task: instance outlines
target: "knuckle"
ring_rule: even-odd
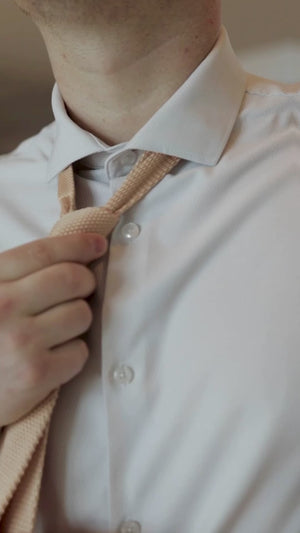
[[[83,268],[79,265],[71,263],[64,266],[63,273],[62,272],[63,278],[63,283],[66,284],[71,291],[72,293],[77,292],[80,290],[83,284],[84,279],[83,272]]]
[[[36,333],[33,321],[29,320],[25,321],[17,323],[14,328],[8,333],[7,343],[11,352],[16,352],[25,351],[31,345],[32,345],[36,338]]]
[[[85,267],[86,273],[86,277],[89,290],[95,290],[97,286],[96,278],[92,271],[90,269],[86,268]]]
[[[78,347],[80,355],[82,358],[84,363],[89,354],[89,349],[88,345],[83,339],[79,339],[78,342]]]
[[[21,375],[22,387],[26,389],[38,388],[45,379],[47,375],[48,367],[46,359],[41,356],[39,358],[33,361],[28,361],[24,363],[22,373]]]
[[[86,322],[88,326],[91,325],[93,318],[93,314],[91,309],[89,305],[86,300],[82,299],[83,300],[78,300],[79,307],[82,314],[82,320],[84,320]]]
[[[0,294],[0,320],[4,320],[11,316],[16,306],[15,298],[10,294],[9,295],[5,289],[4,291],[2,287],[1,289]]]
[[[81,339],[78,339],[78,342],[76,347],[77,357],[73,359],[78,361],[76,362],[77,370],[79,373],[84,367],[88,359],[89,355],[89,349],[87,343]]]
[[[35,242],[35,244],[33,248],[33,252],[32,252],[40,268],[49,265],[53,262],[52,254],[50,249],[47,245],[44,239],[43,241],[39,241]]]
[[[81,247],[84,249],[88,248],[92,246],[93,246],[94,240],[93,242],[93,238],[91,235],[87,235],[87,233],[85,232],[81,232],[77,234],[77,235],[80,247]]]

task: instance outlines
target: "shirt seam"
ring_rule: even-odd
[[[300,90],[297,92],[265,92],[253,90],[246,89],[246,94],[252,95],[265,96],[282,96],[289,97],[300,96]]]

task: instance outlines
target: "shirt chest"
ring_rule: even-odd
[[[141,523],[144,531],[199,533],[199,524],[206,531],[215,533],[238,508],[240,498],[246,495],[272,457],[278,460],[259,487],[257,500],[250,500],[246,511],[239,511],[237,521],[239,529],[259,520],[264,531],[272,528],[287,501],[284,497],[296,482],[298,474],[291,466],[298,454],[299,420],[296,408],[299,400],[299,307],[297,229],[299,205],[295,191],[288,187],[273,195],[262,196],[268,182],[241,188],[238,180],[209,181],[206,176],[187,173],[183,176],[169,177],[150,193],[142,202],[123,217],[112,235],[103,309],[95,308],[93,325],[90,335],[91,359],[80,377],[64,387],[52,424],[40,511],[46,528],[61,532],[67,519],[68,528],[89,525],[90,531],[106,529],[117,531],[122,521],[131,518]],[[96,182],[78,181],[78,207],[103,204],[120,185],[117,180],[109,187]],[[39,239],[43,222],[33,212],[22,227],[25,236]],[[47,217],[54,223],[59,214],[54,191]],[[48,512],[49,501],[56,501],[56,515]],[[278,509],[275,514],[267,505],[278,500]],[[275,493],[274,479],[281,478],[280,489]],[[21,225],[12,218],[15,229]]]

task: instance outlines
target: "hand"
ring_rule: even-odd
[[[95,276],[86,265],[105,254],[107,247],[107,240],[102,236],[103,247],[101,252],[95,252],[95,237],[99,239],[99,234],[81,233],[74,235],[49,237],[0,253],[0,427],[13,423],[29,412],[56,388],[70,380],[81,371],[89,355],[88,346],[82,339],[77,338],[90,328],[93,318],[90,307],[85,299],[96,290]]]

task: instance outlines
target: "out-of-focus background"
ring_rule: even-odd
[[[45,125],[53,120],[51,105],[51,93],[54,81],[45,47],[39,32],[32,22],[16,6],[13,0],[1,0],[0,9],[0,153],[10,152],[24,139],[36,133]],[[288,83],[300,82],[300,31],[299,27],[300,7],[300,0],[223,0],[223,22],[229,34],[232,46],[245,69],[250,72],[268,78]]]

